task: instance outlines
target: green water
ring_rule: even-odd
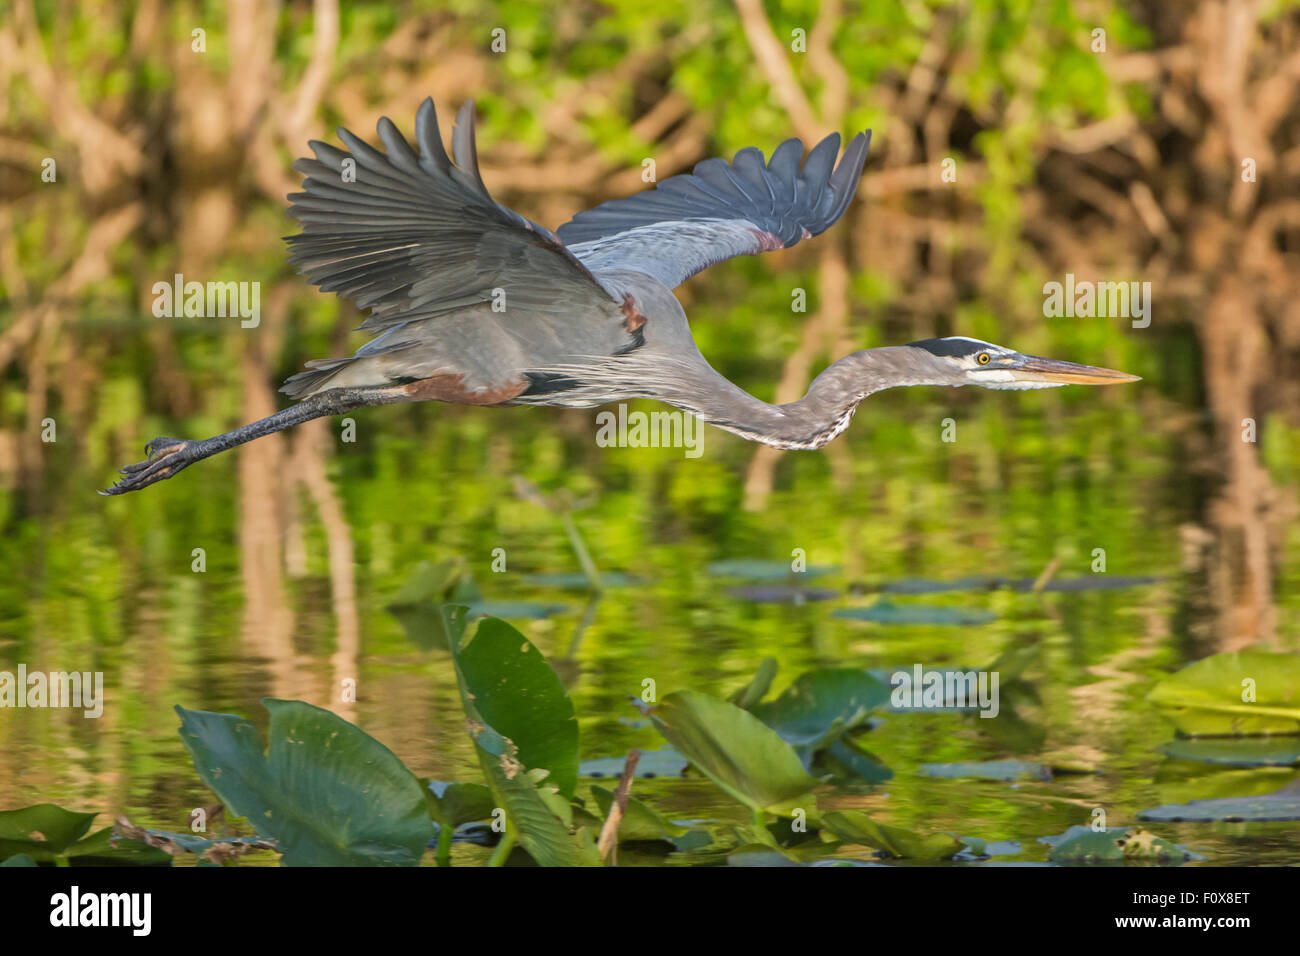
[[[780,662],[774,692],[811,666],[986,666],[1010,648],[1037,648],[1026,689],[1004,702],[1001,716],[891,715],[865,742],[896,776],[883,786],[824,790],[821,808],[866,808],[880,822],[1020,844],[1005,860],[1044,860],[1047,848],[1036,841],[1106,811],[1109,826],[1135,824],[1137,811],[1164,803],[1275,790],[1294,777],[1294,769],[1228,770],[1168,760],[1156,750],[1174,731],[1143,699],[1156,678],[1214,650],[1191,641],[1206,613],[1197,575],[1184,570],[1179,527],[1200,521],[1202,489],[1186,477],[1183,433],[1149,425],[1164,400],[1137,389],[1026,394],[910,389],[870,399],[834,453],[790,453],[778,462],[771,497],[757,512],[742,509],[743,484],[755,446],[710,429],[698,460],[677,450],[596,448],[593,412],[422,407],[359,412],[357,442],[331,444],[326,460],[353,552],[357,647],[342,640],[330,574],[329,538],[309,496],[296,492],[277,624],[247,612],[240,513],[272,491],[240,485],[238,451],[197,465],[173,480],[118,500],[95,497],[113,462],[60,449],[37,515],[11,511],[0,585],[0,668],[104,671],[108,703],[98,721],[70,711],[14,710],[0,719],[0,808],[45,802],[127,816],[136,824],[178,831],[192,808],[212,804],[177,736],[174,705],[247,715],[264,728],[263,696],[297,697],[342,713],[392,749],[418,776],[480,780],[446,652],[418,648],[384,606],[420,561],[460,558],[487,599],[557,601],[569,609],[549,619],[513,621],[552,660],[575,699],[584,760],[664,745],[630,704],[652,680],[657,694],[688,688],[726,696],[769,655]],[[1056,580],[1094,575],[1095,549],[1105,549],[1106,574],[1158,576],[1155,584],[1075,593],[993,590],[890,596],[894,603],[987,610],[997,618],[977,626],[889,626],[833,618],[832,609],[874,602],[876,588],[905,578],[1036,577],[1054,561]],[[739,558],[790,561],[795,548],[837,571],[810,582],[839,596],[798,605],[760,604],[733,596],[707,565]],[[1294,863],[1298,852],[1293,824],[1156,824],[1149,828],[1220,864]],[[526,576],[580,570],[559,515],[514,493],[515,474],[581,501],[574,520],[600,570],[634,575],[634,585],[610,589],[590,606],[584,593],[537,587]],[[750,814],[705,781],[639,779],[633,791],[675,819],[746,825]],[[1089,772],[1021,783],[930,779],[917,774],[923,762],[1036,759]],[[718,850],[661,856],[623,852],[624,863],[718,863]],[[1296,647],[1295,601],[1282,581],[1281,645]],[[483,860],[487,849],[457,844],[457,860]],[[153,421],[139,428],[184,434],[184,424]],[[357,680],[357,703],[339,699],[344,679]],[[941,441],[942,421],[957,423],[957,442]],[[506,571],[493,572],[493,549],[503,549]],[[191,570],[197,548],[205,550],[206,571]],[[754,366],[754,387],[772,371]]]

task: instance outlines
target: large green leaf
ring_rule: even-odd
[[[795,751],[777,734],[752,714],[730,703],[693,691],[680,691],[667,695],[651,713],[651,719],[666,739],[706,776],[731,796],[755,810],[775,809],[811,791],[818,783],[807,772]]]
[[[630,794],[617,833],[619,842],[671,840],[687,833],[689,828],[673,823],[657,811]],[[614,792],[593,784],[590,791],[600,811],[601,818],[607,818],[614,801]]]
[[[51,862],[60,856],[88,832],[96,814],[69,811],[53,804],[39,804],[15,810],[0,812],[0,860],[23,852],[37,861]]]
[[[462,824],[490,818],[496,806],[490,788],[482,784],[472,783],[451,783],[439,781],[421,781],[424,786],[424,791],[430,815],[439,825],[454,829]]]
[[[270,713],[269,748],[265,754],[255,726],[243,717],[175,708],[181,719],[180,734],[204,783],[219,796],[233,815],[246,817],[258,833],[277,841],[285,865],[416,865],[433,833],[420,783],[390,750],[349,722],[332,713],[303,702],[269,699],[262,701]]]
[[[462,686],[462,693],[469,718],[485,724],[513,745],[513,756],[528,770],[547,770],[546,781],[568,799],[573,794],[578,774],[578,725],[572,704],[558,676],[540,653],[518,630],[501,620],[489,618],[481,622],[467,642],[456,641],[452,653]]]
[[[576,835],[570,832],[571,806],[546,780],[540,783],[524,771],[508,745],[498,752],[490,748],[505,742],[485,728],[476,732],[476,752],[494,795],[505,811],[509,827],[519,845],[541,866],[571,866],[600,865],[601,861],[592,843],[589,830],[582,827]]]
[[[1150,692],[1147,699],[1162,709],[1184,734],[1194,735],[1281,734],[1300,732],[1300,654],[1249,649],[1237,652],[1218,654],[1196,662],[1165,679]]]
[[[576,785],[578,765],[578,730],[573,708],[557,676],[537,649],[509,624],[492,618],[481,621],[468,641],[463,638],[468,613],[464,607],[447,605],[443,609],[464,708],[478,758],[494,797],[506,814],[509,832],[537,863],[544,866],[600,865],[591,834],[585,827],[571,834],[572,810],[569,800]]]
[[[864,670],[849,668],[824,668],[801,674],[776,700],[751,707],[752,713],[775,731],[797,751],[806,769],[810,766],[813,754],[865,721],[870,712],[888,701],[890,694],[889,688]]]
[[[871,847],[894,857],[923,860],[948,859],[966,848],[962,841],[946,833],[923,835],[907,829],[879,824],[861,811],[846,810],[829,812],[822,815],[821,824],[827,831],[842,840]]]

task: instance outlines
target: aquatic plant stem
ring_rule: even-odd
[[[507,824],[506,830],[493,852],[488,862],[488,867],[502,867],[510,854],[515,844],[515,832],[513,826]]]
[[[450,867],[450,854],[453,832],[451,827],[445,824],[440,824],[437,842],[435,859],[437,867]]]
[[[600,575],[580,534],[570,512],[566,511],[561,513],[562,522],[571,544],[592,590],[597,593],[603,592],[603,585]]]

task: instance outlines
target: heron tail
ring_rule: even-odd
[[[294,375],[287,379],[279,390],[297,401],[324,389],[327,383],[343,370],[356,361],[355,357],[308,361],[306,364],[309,370]]]

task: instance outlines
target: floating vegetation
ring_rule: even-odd
[[[1179,738],[1162,744],[1159,751],[1172,758],[1243,768],[1292,766],[1300,765],[1300,737],[1265,736],[1232,738],[1209,737],[1205,738]]]
[[[818,577],[839,571],[838,566],[824,566],[810,565],[797,572],[790,561],[774,561],[751,559],[732,559],[711,563],[706,568],[706,573],[715,577],[730,578],[754,581],[772,581]]]
[[[965,778],[1002,781],[1029,780],[1050,781],[1053,775],[1050,767],[1040,763],[1007,760],[998,761],[959,763],[932,763],[922,764],[918,769],[918,773],[923,776],[950,779]]]
[[[891,625],[946,625],[967,626],[984,624],[997,618],[994,613],[983,609],[955,607],[932,607],[917,605],[896,605],[890,602],[882,601],[872,605],[863,607],[841,608],[831,612],[831,617]]]
[[[906,578],[885,582],[871,589],[880,593],[911,594],[942,593],[956,591],[988,591],[1002,589],[1025,591],[1065,592],[1069,593],[1125,589],[1152,585],[1161,582],[1161,577],[1096,574],[1088,576],[1062,579],[1056,577],[1040,584],[1039,579],[1029,578],[1013,579],[999,576],[979,575],[941,581],[922,578]]]
[[[597,866],[615,861],[619,845],[636,844],[649,854],[699,853],[699,859],[739,866],[862,864],[862,847],[881,860],[975,863],[1022,852],[1018,843],[894,826],[853,807],[821,808],[818,797],[835,784],[878,785],[893,775],[865,746],[892,708],[890,684],[863,668],[816,668],[800,674],[773,698],[778,665],[771,657],[725,700],[691,690],[678,690],[641,709],[654,729],[668,747],[580,763],[578,715],[555,669],[519,631],[499,618],[475,619],[466,606],[445,604],[434,609],[450,656],[482,780],[418,780],[388,747],[336,714],[300,701],[266,699],[269,722],[264,739],[246,717],[178,708],[181,739],[200,778],[219,799],[226,832],[196,834],[139,828],[126,819],[88,836],[94,816],[46,804],[0,813],[0,858],[7,867],[93,863],[105,865],[235,864],[249,854],[277,854],[283,865],[413,866],[431,857],[440,867],[479,853],[491,867],[526,858],[545,866]],[[1143,829],[1071,827],[1059,836],[1041,838],[1055,864],[1178,864],[1195,857],[1184,848]],[[751,824],[721,827],[715,820],[673,820],[644,796],[630,793],[634,780],[680,778],[689,770],[750,811]],[[1140,814],[1147,821],[1260,821],[1300,819],[1300,781],[1272,793],[1170,804]],[[1296,760],[1296,738],[1186,740],[1180,738],[1164,748],[1171,755],[1242,766],[1273,766]],[[914,772],[923,778],[1053,782],[1053,767],[1043,761],[922,763]],[[1276,662],[1275,656],[1219,655],[1203,671],[1181,672],[1170,681],[1194,688],[1195,709],[1218,716],[1223,679]],[[1040,648],[1010,646],[990,666],[1005,673],[1007,687],[1024,686],[1023,673],[1040,662]],[[405,599],[456,577],[445,567],[423,566]],[[1286,716],[1286,696],[1265,687],[1270,717]],[[618,780],[611,787],[589,781],[603,777]],[[968,672],[932,669],[940,677]]]
[[[1040,838],[1040,842],[1050,845],[1049,860],[1060,863],[1103,864],[1143,863],[1148,864],[1180,864],[1195,857],[1184,848],[1144,830],[1120,827],[1094,829],[1088,826],[1070,826],[1062,835]]]
[[[1166,805],[1140,812],[1138,818],[1145,821],[1180,822],[1252,822],[1300,820],[1300,780],[1296,780],[1274,793],[1260,795],[1192,801],[1186,804]]]
[[[834,599],[840,596],[840,592],[834,590],[783,585],[748,585],[727,588],[725,592],[728,596],[750,601],[756,603],[773,603],[797,605]]]

